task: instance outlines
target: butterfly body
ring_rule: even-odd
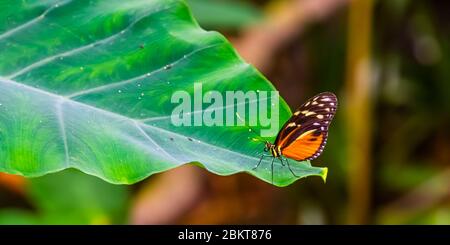
[[[271,155],[275,158],[280,157],[282,154],[280,150],[276,145],[271,143],[267,141],[265,143],[265,147],[264,151],[269,152],[270,152]]]
[[[294,112],[292,116],[283,126],[279,132],[274,143],[265,142],[265,146],[264,151],[269,152],[273,159],[280,159],[283,166],[283,158],[288,158],[298,161],[312,160],[316,158],[322,153],[327,141],[328,135],[328,129],[337,109],[337,98],[333,93],[325,92],[317,95],[310,99],[302,105]],[[289,163],[286,159],[288,166],[292,173],[296,176],[290,167]],[[262,162],[260,161],[256,167]],[[272,162],[272,170],[273,168],[273,160]]]

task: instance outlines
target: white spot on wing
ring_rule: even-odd
[[[309,112],[304,115],[306,116],[314,115],[317,113],[313,112]]]
[[[286,126],[289,127],[295,127],[296,125],[296,123],[294,122],[290,123]]]

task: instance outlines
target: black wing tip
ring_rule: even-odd
[[[322,92],[317,95],[318,96],[328,96],[337,98],[336,94],[332,92],[326,91],[324,92]]]
[[[333,103],[335,103],[334,107],[338,108],[337,107],[338,103],[338,99],[336,95],[332,92],[326,91],[327,92],[322,92],[313,97],[313,98],[324,97],[331,97],[333,101]]]

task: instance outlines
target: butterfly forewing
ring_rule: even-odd
[[[328,129],[337,108],[337,97],[332,93],[326,92],[317,95],[310,99],[297,109],[291,118],[286,122],[277,136],[275,143],[276,147],[280,148],[283,155],[290,158],[300,161],[305,160],[311,160],[319,156],[326,143],[328,135]]]

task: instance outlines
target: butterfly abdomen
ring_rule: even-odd
[[[267,146],[271,155],[276,158],[280,157],[282,155],[281,148],[282,147],[272,144],[269,143]]]

